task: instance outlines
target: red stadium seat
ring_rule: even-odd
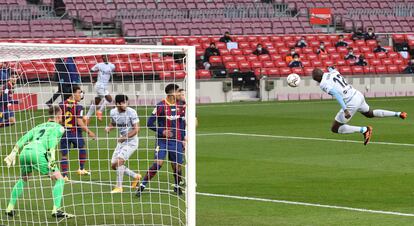
[[[314,69],[313,67],[304,67],[303,71],[304,69],[304,76],[312,76],[312,73]]]
[[[369,53],[373,51],[372,48],[365,46],[360,46],[359,48],[360,52],[366,54],[364,53]]]
[[[244,49],[242,50],[243,54],[244,55],[250,55],[255,51],[252,49]]]
[[[210,79],[211,77],[211,72],[208,70],[197,70],[196,75],[197,79]]]
[[[217,48],[220,50],[223,49],[227,49],[227,47],[226,43],[220,42],[216,42],[218,43],[215,43]]]
[[[283,47],[278,49],[279,54],[283,55],[287,55],[289,52],[290,51],[289,48]]]
[[[252,55],[247,55],[246,58],[247,61],[258,61],[258,56],[251,54]]]
[[[335,64],[333,60],[326,60],[322,61],[324,66],[326,67],[330,66],[334,66]]]
[[[383,52],[380,52],[376,53],[376,58],[381,59],[388,57],[387,56],[387,54]]]
[[[248,49],[246,48],[250,49],[250,43],[248,42],[239,42],[238,44],[238,48],[241,49]]]
[[[365,47],[366,45],[365,40],[356,40],[355,42],[354,40],[354,45],[357,47]]]
[[[376,57],[374,53],[364,53],[366,59],[372,59]]]
[[[302,68],[296,68],[298,67],[294,68],[291,69],[292,73],[295,73],[301,76],[305,75],[304,74],[304,72]]]
[[[255,76],[258,78],[259,78],[264,75],[266,75],[266,69],[262,68],[255,68],[254,71]]]
[[[273,44],[274,48],[287,48],[285,45],[285,43],[281,42],[274,42]]]
[[[280,77],[280,70],[277,68],[268,68],[267,70],[266,68],[265,75],[266,75],[270,77]]]
[[[117,72],[121,72],[126,73],[124,72],[129,72],[131,71],[130,66],[128,63],[118,63],[120,64],[115,64],[116,69],[114,70]]]
[[[375,66],[367,65],[369,66],[365,66],[363,67],[364,73],[365,74],[374,74],[376,73]]]
[[[296,45],[297,41],[296,41],[292,40],[294,41],[289,41],[285,42],[285,46],[289,47],[289,48],[297,46]]]
[[[258,68],[262,68],[263,66],[261,61],[253,61],[249,62],[251,63],[251,68],[254,69]]]
[[[283,67],[279,69],[280,71],[280,75],[282,76],[286,76],[292,73],[291,68],[287,67]]]
[[[388,65],[387,68],[388,73],[393,74],[398,74],[400,71],[399,67],[396,65]]]
[[[122,45],[126,44],[126,42],[124,38],[113,38],[113,44],[118,45]]]
[[[367,40],[366,43],[366,45],[372,49],[376,47],[377,45],[377,40]]]
[[[238,67],[239,67],[237,62],[228,62],[224,64],[226,69],[227,69],[231,71],[238,69]]]
[[[246,61],[242,61],[238,62],[239,64],[239,68],[241,72],[247,72],[252,70],[250,62]]]
[[[334,53],[336,53],[336,47],[326,47],[326,49],[329,54]]]
[[[306,47],[302,49],[302,53],[305,54],[313,54],[314,52],[313,48],[309,47]]]
[[[236,60],[237,62],[242,61],[246,61],[246,57],[243,55],[236,55],[233,57],[235,62]]]
[[[363,74],[364,74],[364,68],[361,66],[353,66],[351,67],[352,71],[352,74],[356,75]]]
[[[287,67],[287,63],[284,61],[278,61],[274,62],[275,67]]]
[[[271,39],[267,36],[259,36],[257,40],[257,41],[263,43],[271,41],[269,40]]]
[[[282,60],[282,56],[278,54],[273,54],[271,55],[270,56],[272,61],[278,61]]]
[[[225,49],[220,49],[222,50],[219,50],[221,56],[230,55],[231,55],[231,52],[229,50]]]
[[[352,74],[352,70],[350,66],[340,66],[342,67],[338,67],[339,72],[344,75],[348,75]]]
[[[315,67],[322,67],[323,66],[322,61],[316,60],[312,60],[314,61],[310,61],[312,62],[312,66]]]
[[[160,80],[171,80],[173,77],[172,72],[160,72],[159,75]]]
[[[369,61],[369,65],[378,66],[376,65],[381,65],[382,63],[380,59],[372,59]]]
[[[102,38],[102,44],[114,44],[113,41],[113,39],[111,38]]]
[[[331,53],[330,56],[331,59],[334,60],[343,59],[339,53]]]
[[[311,61],[318,60],[318,58],[319,58],[317,54],[308,54],[306,58]]]
[[[264,55],[259,55],[259,60],[263,62],[263,61],[267,61],[271,60],[270,55],[266,54],[262,54]]]
[[[386,66],[378,65],[380,66],[376,66],[376,73],[379,74],[386,74],[387,73],[387,69]]]
[[[346,54],[348,51],[347,47],[338,47],[337,50],[338,53],[341,53]]]
[[[301,61],[303,66],[306,67],[311,67],[312,66],[311,61],[307,60],[303,60]]]
[[[326,60],[330,59],[330,56],[327,54],[319,54],[319,60],[323,61]]]
[[[346,60],[346,65],[350,66],[354,66],[356,62],[356,60]]]
[[[142,64],[142,70],[147,72],[149,71],[153,71],[153,69],[154,71],[153,66],[151,62],[146,62]]]
[[[405,64],[404,60],[398,58],[394,58],[393,63],[396,65],[405,65]]]
[[[238,49],[231,49],[230,52],[232,55],[243,55],[243,54],[242,50]]]
[[[220,56],[211,56],[209,59],[210,64],[213,66],[215,66],[222,65],[223,61],[222,63],[222,57]]]
[[[177,71],[173,73],[175,74],[174,79],[184,79],[186,76],[186,72],[184,71]]]
[[[392,65],[393,63],[393,61],[391,59],[387,58],[383,59],[382,60],[382,65],[388,66],[386,65]]]
[[[330,42],[334,43],[338,42],[339,38],[339,36],[337,35],[328,35],[328,38]]]
[[[130,67],[132,72],[142,72],[142,64],[139,62],[135,62],[137,63],[132,63]]]
[[[168,63],[167,66],[167,70],[174,71],[182,70],[184,69],[184,65],[183,64],[179,64],[174,62],[170,63]]]
[[[235,38],[234,36],[234,41],[239,43],[242,42],[247,42],[247,40],[246,36],[236,36]]]
[[[272,47],[273,48],[274,47],[272,42],[266,41],[267,42],[262,42],[263,47],[267,48]]]
[[[284,36],[283,35],[282,40],[285,42],[290,41],[294,41],[294,37],[292,36],[286,36],[288,35]]]
[[[267,49],[269,53],[269,55],[276,54],[278,53],[277,49],[276,49],[272,47],[273,48],[269,48]]]
[[[395,59],[396,58],[400,58],[401,56],[399,53],[395,52],[388,52],[388,58]]]
[[[282,40],[281,36],[271,36],[270,39],[271,42],[281,42]]]
[[[230,62],[234,61],[234,59],[232,55],[226,55],[228,56],[224,56],[220,57],[222,58],[222,61],[223,63]]]
[[[262,64],[263,67],[266,68],[272,68],[276,66],[278,65],[276,65],[271,61],[263,61]]]

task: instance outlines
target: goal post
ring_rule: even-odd
[[[0,64],[4,64],[11,69],[11,77],[18,75],[17,82],[10,92],[10,96],[19,103],[7,104],[7,111],[14,113],[15,122],[0,128],[0,192],[5,193],[0,199],[0,224],[11,225],[118,225],[196,225],[196,58],[195,47],[191,46],[111,45],[49,44],[25,43],[0,43]],[[140,120],[139,144],[137,149],[124,163],[131,170],[141,174],[143,179],[155,160],[154,156],[157,149],[157,134],[149,129],[146,124],[157,105],[166,95],[164,88],[169,84],[177,84],[185,90],[185,129],[186,139],[182,166],[183,195],[174,194],[176,173],[167,154],[165,162],[152,179],[148,181],[148,187],[140,198],[136,198],[136,190],[131,188],[130,183],[132,179],[125,173],[122,184],[123,190],[121,194],[112,194],[111,190],[118,183],[116,170],[111,169],[111,158],[117,146],[118,130],[106,134],[105,129],[111,122],[110,110],[116,108],[114,101],[103,106],[103,120],[99,121],[94,113],[91,117],[88,126],[96,135],[96,140],[92,139],[83,131],[84,148],[72,146],[66,158],[62,160],[62,146],[57,148],[56,156],[61,164],[67,160],[66,166],[70,181],[66,182],[62,200],[62,209],[75,215],[75,219],[53,219],[50,214],[53,202],[52,191],[54,184],[46,176],[34,171],[16,204],[17,217],[9,217],[4,214],[9,202],[14,184],[21,178],[21,172],[18,154],[15,166],[8,168],[3,160],[11,151],[17,140],[33,127],[48,120],[46,103],[59,88],[55,80],[58,59],[62,59],[63,63],[70,74],[68,59],[72,59],[81,80],[76,82],[71,81],[71,87],[79,85],[84,93],[84,99],[78,103],[83,106],[82,116],[86,115],[95,101],[97,94],[94,83],[90,80],[96,80],[97,72],[92,72],[91,68],[96,64],[102,62],[103,56],[116,66],[108,86],[109,93],[114,99],[117,94],[128,95],[130,107],[136,111]],[[81,163],[81,158],[91,175],[76,175]],[[53,104],[58,105],[66,96],[61,94]],[[86,149],[87,157],[81,156],[81,149]],[[5,87],[9,81],[2,81],[1,88]],[[97,111],[101,105],[95,107]]]

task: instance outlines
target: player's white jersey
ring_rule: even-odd
[[[97,85],[104,85],[106,86],[108,84],[111,77],[115,69],[115,65],[111,63],[103,63],[103,62],[95,65],[91,70],[94,71],[98,71],[98,74]]]
[[[327,73],[324,73],[322,79],[320,83],[320,88],[325,92],[329,94],[330,94],[330,92],[334,90],[336,91],[341,95],[345,102],[347,102],[356,94],[357,90],[347,83],[345,79],[341,76],[339,72],[335,70],[332,71]]]
[[[120,136],[127,136],[128,133],[133,129],[133,125],[139,123],[139,118],[137,112],[133,109],[129,107],[128,106],[125,112],[119,112],[117,108],[112,109],[110,112],[111,121],[118,129]],[[138,142],[138,138],[137,135],[133,137],[124,142],[136,144]]]

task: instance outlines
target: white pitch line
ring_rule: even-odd
[[[199,134],[196,136],[211,136],[228,135],[237,136],[258,137],[268,138],[285,139],[291,139],[302,140],[323,141],[335,142],[350,143],[363,143],[362,141],[348,140],[333,139],[325,138],[307,137],[289,136],[270,135],[260,134],[239,133],[210,133],[206,134]],[[386,145],[399,146],[403,146],[414,147],[414,144],[408,143],[402,143],[382,142],[375,142],[373,141],[368,144]]]
[[[347,210],[351,211],[364,212],[380,214],[389,215],[405,216],[414,217],[414,214],[397,212],[390,211],[374,210],[367,209],[361,208],[346,207],[342,206],[328,205],[312,203],[298,202],[293,201],[279,200],[260,198],[249,197],[239,196],[230,195],[214,194],[207,193],[197,192],[197,195],[212,197],[216,197],[227,198],[242,200],[259,201],[264,202],[279,203],[284,204],[295,205],[308,206],[325,208],[336,209]]]
[[[313,203],[300,202],[283,200],[268,199],[264,198],[260,198],[241,196],[230,195],[218,194],[207,193],[201,192],[197,192],[196,194],[201,196],[214,197],[234,199],[240,200],[244,200],[275,203],[294,205],[307,206],[316,207],[334,209],[346,210],[351,211],[371,213],[387,215],[405,216],[414,217],[414,214],[397,212],[392,211],[374,210],[367,209],[361,208],[345,207],[343,206],[329,205]],[[103,182],[85,181],[78,181],[72,180],[71,182],[75,184],[89,184],[105,186],[113,186],[112,184],[102,183]],[[130,186],[122,186],[125,187],[130,188]],[[163,191],[168,191],[166,190],[160,190]]]

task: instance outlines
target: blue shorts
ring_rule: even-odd
[[[183,164],[183,154],[184,154],[182,142],[172,141],[168,141],[168,142],[164,139],[160,140],[157,140],[157,147],[155,151],[155,159],[160,160],[164,160],[166,157],[168,151],[168,156],[170,161],[174,163]]]
[[[86,145],[85,144],[83,137],[75,134],[69,133],[65,133],[62,137],[60,143],[60,147],[62,154],[66,155],[69,150],[71,147],[76,148],[82,148]]]
[[[13,111],[6,110],[4,111],[0,111],[0,123],[5,123],[9,121],[9,118],[13,118],[15,116]]]

